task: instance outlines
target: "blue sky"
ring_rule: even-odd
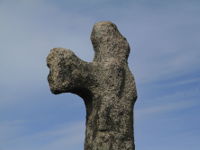
[[[90,40],[91,29],[95,22],[106,20],[114,22],[118,27],[121,33],[127,38],[131,48],[131,52],[129,58],[129,66],[135,77],[139,96],[135,106],[135,141],[137,150],[198,150],[200,147],[199,138],[200,140],[200,101],[200,58],[200,18],[200,2],[197,0],[170,0],[166,1],[154,0],[128,0],[124,1],[116,0],[31,0],[0,0],[0,69],[0,150],[53,150],[57,149],[62,150],[83,150],[85,123],[85,111],[83,102],[81,98],[75,95],[70,94],[54,95],[50,93],[47,80],[48,70],[46,66],[46,58],[51,48],[58,47],[63,47],[72,49],[81,59],[88,61],[92,61],[94,54]]]

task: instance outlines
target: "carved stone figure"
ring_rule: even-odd
[[[130,49],[129,45],[125,37],[123,37],[116,27],[116,25],[110,22],[99,22],[94,25],[91,36],[91,40],[95,51],[95,56],[92,62],[86,62],[78,58],[71,50],[62,48],[53,48],[47,58],[47,64],[50,70],[48,80],[52,93],[57,94],[69,92],[76,94],[83,98],[86,108],[86,135],[84,147],[85,150],[135,150],[133,131],[133,107],[137,97],[136,87],[133,76],[129,69],[127,60],[129,55]]]

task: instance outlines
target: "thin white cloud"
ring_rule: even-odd
[[[61,150],[68,149],[79,148],[83,146],[84,136],[84,123],[83,121],[73,122],[52,128],[45,131],[46,130],[39,131],[33,134],[26,134],[26,127],[24,126],[24,122],[18,121],[9,121],[11,122],[1,123],[0,125],[0,129],[1,133],[0,137],[1,147],[3,149],[12,150],[14,146],[16,150],[25,150],[27,149],[32,150],[36,149],[41,150],[54,150],[58,148]]]
[[[125,29],[128,33],[127,35],[131,42],[131,47],[133,50],[131,54],[131,58],[129,60],[131,67],[135,73],[136,78],[139,83],[145,83],[152,82],[166,78],[170,78],[191,72],[196,71],[200,62],[198,58],[200,57],[200,50],[199,52],[200,44],[195,40],[200,38],[200,34],[195,31],[198,30],[199,19],[197,22],[196,10],[191,9],[189,10],[185,10],[186,2],[182,4],[176,3],[172,6],[168,7],[155,7],[155,9],[145,8],[147,6],[139,5],[136,11],[130,11],[134,9],[127,9],[126,20],[129,20],[129,24],[125,25]],[[128,15],[134,12],[134,16]],[[136,14],[140,12],[140,16]]]
[[[187,86],[189,84],[195,84],[200,83],[200,77],[197,77],[188,79],[180,80],[176,81],[178,80],[171,82],[170,82],[164,85],[162,85],[167,87],[178,86]],[[196,88],[195,90],[197,90]]]
[[[135,110],[135,116],[136,120],[146,119],[144,118],[147,117],[151,117],[155,115],[162,115],[162,113],[170,112],[175,111],[182,109],[186,109],[191,108],[191,107],[196,105],[196,104],[193,100],[192,102],[188,101],[189,102],[184,101],[182,102],[174,102],[173,104],[173,102],[165,104],[160,104],[153,106],[149,106],[146,108],[139,109]]]
[[[21,125],[25,122],[21,120],[12,120],[10,121],[6,121],[0,122],[0,143],[1,147],[8,141],[12,140],[14,138],[18,138],[18,135],[23,133],[21,133],[23,129],[23,127]]]
[[[135,112],[135,114],[136,120],[140,120],[145,118],[148,117],[155,117],[155,115],[163,115],[163,113],[169,113],[174,111],[183,110],[189,109],[194,106],[198,106],[199,104],[198,98],[200,90],[200,88],[194,88],[192,89],[182,90],[178,90],[173,92],[169,92],[164,95],[159,95],[159,94],[153,98],[148,98],[148,100],[142,99],[144,102],[137,101],[139,102],[140,108],[136,107]],[[145,104],[143,107],[141,107],[143,102],[144,103],[146,102],[146,106]]]

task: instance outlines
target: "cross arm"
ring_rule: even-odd
[[[47,58],[47,66],[49,67],[50,71],[48,76],[48,80],[50,87],[52,93],[57,94],[67,92],[75,93],[84,98],[85,97],[84,93],[88,93],[83,90],[88,90],[89,85],[89,81],[91,81],[92,77],[91,73],[92,67],[91,63],[86,62],[77,57],[71,50],[62,48],[53,48]]]

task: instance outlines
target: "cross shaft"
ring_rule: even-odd
[[[52,93],[56,94],[68,92],[74,93],[83,98],[86,106],[86,127],[85,150],[135,150],[133,131],[133,107],[137,98],[137,94],[134,79],[128,67],[127,61],[130,49],[127,40],[121,34],[113,23],[109,22],[100,22],[94,25],[91,36],[91,40],[95,51],[95,56],[93,62],[86,62],[78,58],[71,50],[62,48],[53,48],[47,58],[47,64],[50,70],[48,78],[49,83]]]

